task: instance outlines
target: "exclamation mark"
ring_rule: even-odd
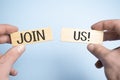
[[[88,41],[90,41],[90,32],[88,32]]]

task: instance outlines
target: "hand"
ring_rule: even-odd
[[[16,70],[12,68],[12,67],[15,62],[20,56],[23,52],[24,52],[25,48],[22,44],[21,46],[17,46],[13,47],[7,51],[4,55],[0,55],[0,80],[9,80],[9,74],[13,76],[17,75],[17,74]],[[5,43],[10,43],[10,41],[9,34],[14,32],[18,31],[17,27],[12,26],[10,25],[0,24],[0,44]]]
[[[97,44],[89,44],[87,47],[90,52],[100,60],[100,62],[99,60],[96,64],[96,68],[97,66],[98,68],[104,66],[106,76],[108,80],[120,80],[120,47],[116,48],[117,49],[110,50],[106,48],[101,45]],[[92,29],[97,30],[105,30],[104,35],[104,41],[109,40],[120,40],[120,20],[105,20],[107,21],[102,21],[97,23],[92,26]]]

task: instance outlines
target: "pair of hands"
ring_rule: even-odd
[[[96,67],[100,68],[100,67],[104,66],[106,76],[108,80],[120,80],[120,71],[119,73],[120,69],[120,48],[117,48],[113,50],[110,50],[101,45],[97,44],[89,44],[87,47],[90,52],[100,60],[96,63]],[[17,73],[12,67],[15,62],[20,56],[23,52],[24,52],[25,48],[22,44],[22,46],[17,46],[13,47],[6,52],[5,54],[0,56],[0,73],[3,73],[1,74],[0,75],[0,79],[3,80],[9,80],[9,75],[13,75],[13,76],[17,75]],[[105,30],[104,35],[104,41],[109,40],[119,40],[120,38],[120,20],[108,20],[106,21],[102,21],[97,23],[92,26],[92,29],[95,30]],[[1,45],[3,43],[10,43],[10,39],[8,34],[18,31],[19,30],[15,27],[10,25],[0,25],[0,41]]]

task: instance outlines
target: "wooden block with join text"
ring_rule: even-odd
[[[52,40],[52,32],[50,27],[46,27],[48,28],[42,28],[34,30],[29,30],[21,32],[17,32],[10,34],[12,45],[14,46],[22,44],[29,44],[37,42],[42,42]]]
[[[63,28],[62,31],[61,35],[61,39],[62,41],[73,42],[77,42],[90,43],[101,44],[103,41],[103,31],[89,30],[79,29],[67,28]]]

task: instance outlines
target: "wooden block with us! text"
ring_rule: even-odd
[[[10,34],[11,40],[12,45],[14,46],[18,45],[29,44],[38,42],[42,42],[52,40],[53,36],[52,38],[52,31],[50,27],[45,27],[47,28],[42,28],[34,30],[30,30],[19,32],[12,33]]]
[[[103,31],[91,30],[80,29],[68,28],[63,28],[62,31],[61,35],[61,39],[62,41],[71,42],[76,42],[89,43],[101,44],[103,41]]]

